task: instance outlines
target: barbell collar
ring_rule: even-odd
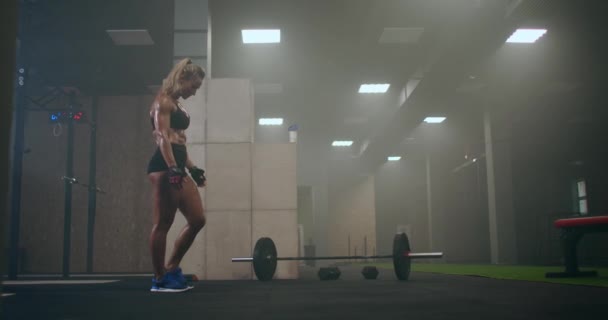
[[[253,260],[253,258],[249,257],[243,258],[245,257],[240,257],[242,258],[232,258],[232,262],[252,262]]]

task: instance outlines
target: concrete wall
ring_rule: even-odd
[[[330,209],[330,214],[328,218],[328,251],[329,255],[349,255],[349,236],[350,238],[350,255],[372,255],[376,249],[376,224],[374,176],[352,178],[352,183],[347,183],[334,187],[331,192],[329,205]]]
[[[183,270],[204,279],[250,279],[254,277],[250,264],[231,263],[231,257],[251,257],[253,246],[259,237],[268,236],[273,238],[281,255],[298,255],[296,163],[296,144],[253,144],[253,98],[249,81],[241,79],[206,79],[204,87],[193,97],[182,102],[191,116],[191,125],[187,132],[189,155],[193,162],[207,171],[208,187],[199,190],[204,203],[207,224],[182,261]],[[148,241],[151,225],[151,190],[145,169],[155,148],[148,115],[153,96],[123,96],[119,97],[100,97],[97,137],[97,185],[107,193],[97,195],[93,272],[152,272]],[[47,112],[29,112],[26,130],[26,144],[30,150],[24,158],[24,179],[20,246],[25,249],[24,273],[58,273],[62,270],[64,195],[63,184],[60,178],[65,174],[66,150],[66,130],[49,124]],[[71,272],[86,272],[87,189],[75,185],[73,189]],[[83,183],[88,182],[90,128],[86,125],[75,125],[74,176]],[[168,236],[167,257],[172,249],[174,239],[186,223],[179,211]],[[296,278],[297,274],[296,262],[281,262],[276,273],[276,278]],[[83,108],[90,113],[91,98],[82,98]]]
[[[151,203],[150,198],[151,188],[146,173],[147,163],[155,149],[148,113],[153,96],[125,96],[121,97],[100,97],[97,136],[97,185],[108,193],[98,195],[95,232],[94,272],[138,272],[150,270],[150,256],[147,242],[151,226]],[[74,216],[86,216],[86,206],[82,206],[83,210],[74,211]],[[88,162],[82,164],[87,172],[80,175],[86,182],[88,174]],[[89,144],[87,140],[78,146],[88,150]],[[74,242],[87,243],[84,241],[73,239]],[[88,139],[83,134],[79,136],[83,139]],[[83,195],[80,199],[88,199]]]
[[[106,192],[97,196],[97,213],[94,248],[94,272],[136,272],[150,270],[147,240],[151,224],[150,217],[151,207],[148,197],[151,190],[144,171],[154,148],[148,116],[149,105],[152,100],[152,96],[135,96],[131,97],[100,97],[97,137],[97,185]],[[50,125],[47,112],[28,112],[25,143],[29,151],[24,158],[20,244],[25,251],[23,272],[60,272],[62,268],[64,209],[64,187],[61,177],[65,175],[67,126]],[[88,190],[78,185],[73,185],[71,240],[71,261],[70,268],[72,272],[84,272],[86,268],[86,241],[88,197]],[[81,183],[88,183],[90,126],[77,123],[74,127],[74,175]],[[82,98],[83,109],[90,116],[91,98]]]

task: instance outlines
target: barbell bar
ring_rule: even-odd
[[[393,264],[395,273],[398,279],[404,281],[408,280],[411,266],[411,259],[424,258],[439,258],[443,257],[443,252],[416,253],[410,252],[409,239],[405,233],[400,233],[395,235],[393,243],[393,255],[355,256],[333,256],[311,257],[278,257],[275,245],[271,238],[265,237],[259,238],[255,245],[252,257],[246,257],[232,258],[232,262],[253,262],[254,271],[258,279],[262,281],[268,281],[272,279],[276,270],[277,261],[314,260],[335,260],[358,259],[393,259]]]
[[[335,260],[358,259],[384,259],[393,258],[393,255],[377,255],[375,256],[335,256],[313,257],[276,257],[276,261],[301,260]],[[404,255],[410,258],[441,258],[444,254],[441,252],[419,253],[411,253],[411,252]],[[253,262],[254,258],[252,257],[242,257],[238,258],[232,258],[232,262]],[[273,259],[270,255],[265,258],[268,259]]]

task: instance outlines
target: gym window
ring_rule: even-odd
[[[583,179],[577,179],[575,185],[575,205],[574,203],[575,211],[582,215],[588,215],[588,205],[587,192],[586,181]]]

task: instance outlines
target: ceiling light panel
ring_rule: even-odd
[[[441,123],[446,120],[446,117],[428,117],[424,119],[424,122],[431,124],[434,124]]]
[[[279,126],[283,124],[283,118],[260,118],[259,121],[259,125],[260,125]]]
[[[353,141],[333,141],[332,146],[337,147],[347,147],[352,145],[353,143]]]
[[[534,43],[548,31],[545,29],[518,29],[507,39],[506,43]]]
[[[243,43],[248,44],[276,43],[281,43],[281,33],[279,29],[248,29],[246,30],[242,30],[242,39]]]
[[[359,89],[359,93],[385,93],[389,90],[390,84],[362,84]]]

